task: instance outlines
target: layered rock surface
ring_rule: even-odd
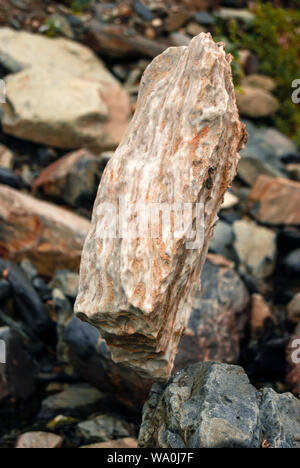
[[[238,153],[246,138],[245,126],[239,121],[231,75],[231,56],[226,56],[223,44],[215,44],[209,34],[200,34],[187,46],[169,49],[151,63],[143,77],[136,112],[128,131],[113,158],[109,162],[103,175],[95,204],[91,230],[86,241],[82,258],[80,289],[75,308],[77,315],[98,327],[109,346],[114,360],[129,365],[148,377],[165,379],[170,375],[180,338],[187,324],[191,311],[191,300],[195,290],[199,288],[200,275],[206,256],[208,245],[225,192],[236,172]],[[157,237],[149,235],[149,218],[137,219],[148,209],[160,204],[172,211],[170,218],[174,220],[176,210],[175,203],[181,205],[189,203],[193,208],[190,219],[185,213],[185,227],[176,231],[172,220],[168,232],[163,228],[161,216],[151,216],[151,225]],[[126,197],[129,230],[124,234],[124,228],[114,233],[113,219],[121,196]],[[132,235],[139,221],[143,226],[145,235]],[[196,227],[198,242],[190,245],[195,239],[190,232]],[[136,204],[145,209],[137,209]]]

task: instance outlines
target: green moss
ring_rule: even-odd
[[[71,10],[75,13],[79,13],[85,11],[89,9],[91,5],[91,0],[70,0],[70,6]]]
[[[300,51],[299,47],[300,37],[300,10],[275,7],[268,3],[257,1],[254,9],[255,17],[253,21],[242,25],[233,20],[227,23],[218,23],[217,34],[224,33],[235,47],[250,49],[260,61],[259,72],[272,77],[276,80],[278,86],[274,93],[280,101],[280,107],[274,117],[275,124],[279,130],[292,137],[300,147],[300,105],[294,104],[291,99],[292,91],[292,83],[295,79],[300,78]],[[238,80],[241,74],[234,73],[234,77]]]
[[[47,28],[48,28],[46,34],[49,37],[54,37],[61,34],[62,33],[61,28],[61,26],[58,20],[52,18],[48,18],[45,24],[46,24]]]

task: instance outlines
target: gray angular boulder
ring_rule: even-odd
[[[193,365],[175,375],[166,385],[156,384],[152,387],[149,397],[144,407],[142,424],[139,437],[139,447],[145,448],[258,448],[263,445],[274,448],[300,448],[300,401],[290,394],[277,395],[272,389],[266,388],[261,392],[256,390],[250,383],[242,367],[212,362],[206,362]]]

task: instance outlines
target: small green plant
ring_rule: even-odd
[[[255,19],[252,21],[243,25],[238,24],[235,20],[231,20],[228,24],[218,24],[218,32],[222,31],[236,47],[248,49],[252,51],[259,60],[259,71],[264,74],[273,77],[278,85],[275,93],[280,103],[280,107],[274,117],[274,121],[279,130],[294,138],[299,147],[300,145],[300,106],[293,103],[291,98],[292,92],[292,83],[295,79],[300,78],[300,50],[299,46],[300,36],[300,11],[295,9],[288,9],[275,7],[270,3],[257,0],[254,7]]]
[[[91,5],[91,0],[70,0],[70,7],[73,13],[79,13],[85,11],[89,9]]]
[[[48,18],[45,24],[46,24],[47,28],[46,33],[48,37],[54,37],[61,34],[62,33],[61,26],[60,22],[57,19],[53,18],[49,17],[51,18]]]

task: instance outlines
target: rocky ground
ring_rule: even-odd
[[[125,1],[107,3],[81,0],[73,1],[7,0],[0,8],[0,78],[6,82],[6,103],[1,105],[0,162],[0,339],[6,342],[7,362],[0,365],[0,447],[78,447],[83,446],[136,447],[142,419],[142,408],[153,382],[145,381],[134,372],[112,362],[105,344],[94,328],[74,317],[72,312],[78,286],[78,271],[83,241],[88,231],[93,202],[102,173],[122,135],[135,108],[140,78],[151,59],[171,45],[184,45],[201,32],[215,33],[220,21],[226,23],[234,19],[240,24],[252,21],[255,14],[246,1]],[[289,391],[300,397],[300,365],[292,357],[300,331],[300,155],[292,134],[284,135],[274,124],[280,104],[276,91],[278,84],[275,78],[261,74],[260,60],[250,50],[243,50],[238,61],[242,76],[236,90],[238,106],[249,133],[249,142],[242,152],[236,179],[226,195],[203,274],[203,285],[196,298],[188,329],[180,344],[172,380],[167,387],[153,386],[144,412],[140,441],[141,446],[185,447],[202,446],[299,446],[300,421],[295,415],[299,409],[299,399],[282,393]],[[196,415],[186,437],[181,432],[187,423],[184,418],[191,410]],[[218,398],[214,372],[226,391]],[[208,419],[207,411],[214,398],[214,423]],[[195,382],[196,399],[192,394],[184,379]],[[211,364],[193,364],[214,360],[231,365]],[[184,394],[185,405],[176,403],[179,394]],[[159,406],[161,415],[153,417],[153,410]],[[245,408],[244,393],[250,394]],[[242,420],[233,423],[234,413]],[[226,395],[229,401],[219,401]],[[222,418],[225,403],[226,417]]]

